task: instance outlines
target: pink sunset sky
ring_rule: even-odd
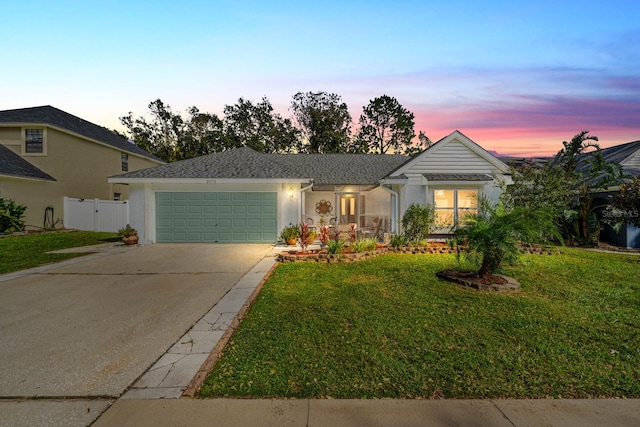
[[[123,129],[118,119],[131,111],[137,116],[146,114],[148,104],[158,98],[182,114],[190,106],[221,115],[225,105],[234,104],[240,97],[257,102],[265,95],[279,113],[288,118],[291,98],[296,92],[323,91],[339,94],[349,107],[355,124],[368,101],[386,93],[415,114],[416,132],[424,131],[434,142],[457,129],[486,149],[515,156],[552,155],[562,147],[562,142],[585,129],[599,137],[602,148],[640,139],[640,3],[634,0],[611,0],[605,3],[586,0],[519,2],[492,0],[475,4],[460,0],[440,1],[346,1],[306,2],[210,1],[156,2],[142,0],[98,2],[36,0],[3,4],[4,17],[28,16],[29,27],[38,31],[24,31],[22,19],[5,19],[0,29],[5,63],[0,69],[0,110],[49,104],[107,128]]]

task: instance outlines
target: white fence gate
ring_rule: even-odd
[[[127,201],[115,201],[95,199],[69,198],[64,196],[64,218],[63,223],[65,228],[90,231],[109,232],[115,232],[129,223],[129,210]]]

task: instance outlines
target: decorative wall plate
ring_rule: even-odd
[[[317,214],[324,215],[329,214],[332,212],[333,208],[331,202],[330,202],[326,200],[322,200],[318,202],[317,202],[315,207],[315,211]]]

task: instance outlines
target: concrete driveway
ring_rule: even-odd
[[[0,414],[0,425],[87,424],[118,397],[233,287],[235,283],[272,250],[269,245],[179,245],[158,244],[138,247],[107,247],[97,254],[22,274],[0,277]],[[56,413],[65,415],[56,419]]]

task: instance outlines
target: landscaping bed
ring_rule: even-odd
[[[357,253],[346,251],[336,254],[330,254],[325,250],[307,251],[303,253],[296,250],[291,250],[278,254],[277,260],[281,262],[305,262],[328,263],[350,263],[373,258],[389,253],[410,254],[455,254],[458,250],[445,243],[436,243],[429,246],[410,246],[396,247],[384,246],[374,249],[376,250]],[[521,248],[522,253],[545,255],[558,254],[558,248],[554,247],[537,245],[529,245]]]

